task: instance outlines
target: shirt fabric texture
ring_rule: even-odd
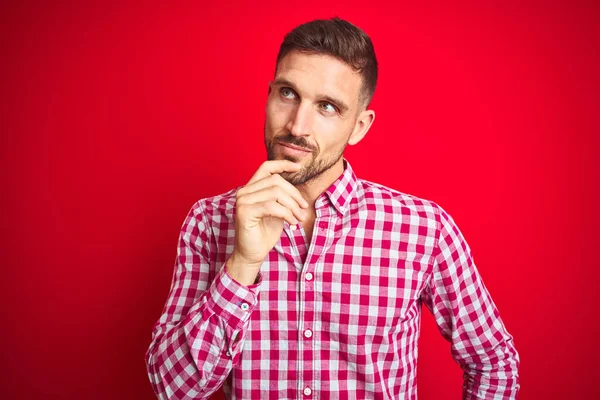
[[[306,242],[303,228],[293,230],[286,222],[280,240],[263,262],[257,283],[247,287],[236,282],[223,268],[234,247],[236,189],[194,203],[181,228],[171,288],[161,316],[153,327],[151,343],[145,355],[148,376],[158,399],[207,399],[222,386],[227,399],[417,399],[417,361],[422,303],[431,311],[442,335],[450,343],[452,356],[464,371],[463,399],[515,399],[519,388],[519,358],[512,337],[507,331],[474,263],[470,248],[450,215],[436,203],[357,178],[349,162],[344,159],[344,173],[315,201],[316,215],[311,243]]]

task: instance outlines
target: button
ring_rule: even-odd
[[[304,335],[306,338],[311,338],[313,333],[312,332],[310,329],[306,329],[308,330],[305,330]]]
[[[309,272],[307,274],[306,272],[305,278],[307,281],[311,281],[313,278],[313,274]]]
[[[245,311],[247,311],[249,309],[249,305],[246,303],[242,303],[241,305],[241,309]]]
[[[227,357],[231,357],[231,355],[230,351],[227,351],[226,354]]]
[[[304,394],[304,395],[308,396],[311,395],[312,391],[309,387],[306,387],[303,392]]]

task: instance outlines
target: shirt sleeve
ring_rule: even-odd
[[[452,355],[464,372],[463,399],[516,399],[520,387],[518,373],[519,357],[513,342],[513,338],[507,331],[500,317],[499,313],[476,268],[469,246],[451,217],[438,206],[438,233],[434,257],[433,273],[422,297],[424,303],[432,313],[443,337],[450,342]]]
[[[210,267],[210,228],[202,205],[200,201],[192,207],[181,229],[171,288],[161,316],[153,327],[151,343],[145,355],[147,371],[153,389],[159,399],[206,399],[219,389],[239,359],[251,313],[257,304],[261,276],[253,286],[247,287],[236,282],[221,265],[213,280],[209,283]]]

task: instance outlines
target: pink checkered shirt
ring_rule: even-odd
[[[515,399],[519,388],[519,355],[474,264],[470,249],[451,217],[437,204],[356,177],[346,159],[344,173],[316,201],[316,217],[312,240],[309,247],[302,229],[294,230],[286,223],[280,240],[262,264],[258,283],[246,288],[231,278],[223,267],[234,248],[235,189],[224,194],[198,201],[191,209],[182,227],[171,287],[162,315],[153,328],[152,341],[145,356],[149,379],[159,399],[205,399],[222,387],[227,398],[244,399],[417,399],[417,359],[422,303],[432,312],[441,333],[450,343],[452,355],[465,372],[463,398],[468,399]]]

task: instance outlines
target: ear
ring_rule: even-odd
[[[356,121],[354,129],[348,141],[348,144],[354,145],[361,141],[368,131],[373,123],[375,118],[375,112],[372,110],[363,110],[360,114]]]
[[[272,85],[273,81],[269,81],[268,86],[268,93],[267,98],[265,104],[265,111],[267,114],[268,110],[268,105],[270,100],[270,96],[272,91]]]

